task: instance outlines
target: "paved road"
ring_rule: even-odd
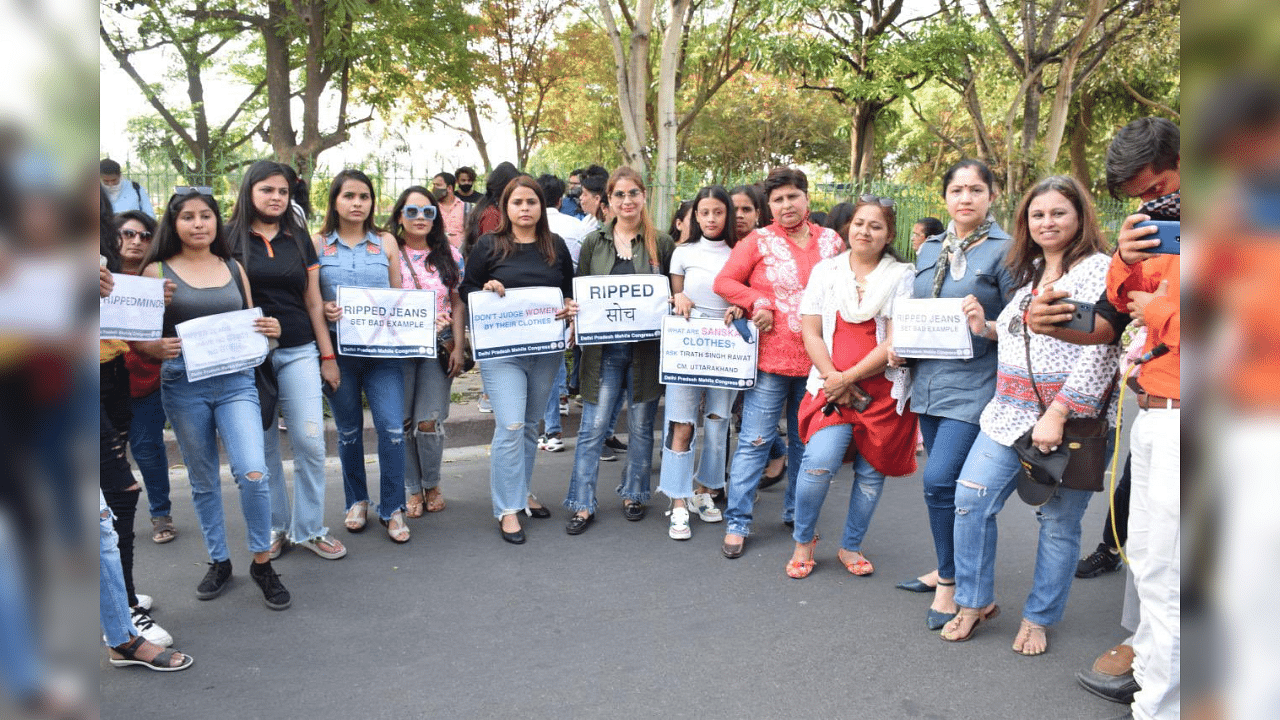
[[[1001,518],[996,592],[1004,612],[966,644],[946,644],[922,625],[928,597],[893,589],[895,583],[931,568],[933,553],[918,477],[890,480],[864,546],[877,571],[868,578],[853,578],[834,560],[849,491],[847,468],[826,502],[814,575],[793,581],[782,573],[793,543],[780,520],[781,486],[762,492],[745,557],[730,562],[718,554],[724,526],[694,523],[691,541],[670,541],[660,506],[638,524],[623,520],[614,490],[621,463],[602,463],[602,506],[597,522],[581,537],[565,535],[563,500],[573,460],[571,440],[565,454],[539,453],[533,490],[555,511],[549,520],[525,519],[529,543],[517,547],[501,542],[490,509],[485,446],[450,449],[445,474],[446,511],[411,521],[412,542],[396,547],[376,524],[358,536],[341,529],[343,483],[335,461],[328,468],[327,518],[350,551],[345,559],[329,563],[302,549],[287,553],[275,563],[294,599],[287,612],[268,611],[248,576],[243,527],[233,487],[224,485],[236,579],[223,597],[207,603],[193,598],[206,558],[184,480],[174,477],[177,541],[158,547],[140,533],[136,574],[139,590],[156,596],[154,615],[198,661],[190,671],[170,675],[107,666],[100,673],[104,718],[437,718],[540,717],[787,718],[1112,718],[1125,710],[1076,688],[1073,673],[1122,636],[1118,620],[1124,585],[1120,573],[1076,582],[1064,622],[1051,631],[1048,655],[1022,658],[1009,650],[1032,578],[1036,525],[1033,512],[1013,497]],[[1086,517],[1085,548],[1095,546],[1106,508],[1099,494]]]

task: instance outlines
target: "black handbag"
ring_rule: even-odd
[[[1110,431],[1105,415],[1117,382],[1117,375],[1113,374],[1104,395],[1099,416],[1091,418],[1070,418],[1064,423],[1063,436],[1059,450],[1054,456],[1064,451],[1068,457],[1064,467],[1047,457],[1040,459],[1041,452],[1030,442],[1034,426],[1015,442],[1023,468],[1025,481],[1041,486],[1054,478],[1063,488],[1096,492],[1104,490],[1103,478],[1108,461],[1107,442]],[[1024,337],[1028,374],[1042,417],[1047,410],[1039,391],[1031,368],[1030,337],[1024,328]],[[1021,481],[1018,492],[1024,500],[1034,505],[1042,504],[1052,495],[1052,491],[1039,502],[1033,502],[1029,496],[1039,500],[1043,493],[1024,493]]]
[[[272,338],[269,342],[269,351],[265,360],[254,368],[255,385],[257,390],[264,432],[275,424],[278,406],[279,396],[278,380],[271,360],[270,353],[279,343]],[[238,269],[231,260],[227,260],[228,267],[242,298],[243,307],[248,307],[248,298]],[[241,262],[245,262],[242,254]]]

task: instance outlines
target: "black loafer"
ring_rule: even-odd
[[[531,517],[541,519],[545,519],[551,517],[551,511],[545,507],[530,507],[526,509],[526,514]]]
[[[569,520],[566,526],[566,532],[570,535],[581,535],[592,523],[595,515],[590,515],[583,517],[575,514]]]
[[[633,502],[631,503],[624,503],[623,514],[626,519],[630,521],[640,521],[646,516],[647,508],[642,504]]]
[[[1089,692],[1103,699],[1120,704],[1131,704],[1135,694],[1140,688],[1132,673],[1118,676],[1104,674],[1091,669],[1077,672],[1076,676],[1080,685]]]
[[[896,584],[895,588],[917,593],[926,593],[935,591],[935,587],[928,585],[916,578]]]
[[[499,520],[499,530],[503,540],[512,544],[524,544],[526,541],[526,536],[522,528],[514,532],[507,532],[502,529],[501,520]]]
[[[740,557],[743,555],[745,547],[745,538],[743,538],[743,542],[735,546],[729,544],[727,541],[722,544],[722,555],[729,559],[735,559]]]

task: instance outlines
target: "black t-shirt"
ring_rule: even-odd
[[[254,304],[262,309],[264,315],[278,319],[281,325],[280,347],[295,347],[315,340],[314,330],[307,312],[305,297],[309,267],[318,266],[318,259],[312,244],[307,238],[300,243],[284,233],[278,233],[269,242],[261,235],[251,231],[245,241],[246,271],[249,278]]]
[[[1113,327],[1116,337],[1115,342],[1119,342],[1121,334],[1131,321],[1131,316],[1118,310],[1110,301],[1105,289],[1100,298],[1095,304],[1095,314]]]
[[[564,298],[572,298],[573,261],[565,243],[558,235],[553,235],[556,254],[556,261],[550,265],[534,243],[515,244],[515,250],[508,257],[498,260],[495,251],[495,238],[491,233],[481,236],[467,258],[463,281],[459,291],[465,302],[472,291],[481,290],[488,280],[497,279],[506,289],[544,286],[561,288]]]
[[[474,204],[478,202],[484,195],[473,190],[469,195],[464,195],[459,192],[455,191],[455,196],[461,201]]]

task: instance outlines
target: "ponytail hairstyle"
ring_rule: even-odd
[[[443,228],[443,219],[437,201],[428,189],[418,184],[407,188],[401,193],[391,211],[387,229],[395,238],[399,246],[403,249],[406,243],[402,215],[409,196],[415,193],[421,194],[428,198],[429,204],[436,208],[436,217],[427,233],[426,240],[428,251],[426,261],[434,267],[444,285],[450,289],[456,288],[461,280],[460,270],[452,255],[452,247],[448,241]],[[411,264],[408,256],[402,253],[402,257],[407,266]]]
[[[713,185],[702,188],[696,195],[690,210],[690,220],[688,224],[688,237],[683,244],[694,244],[704,237],[710,240],[724,241],[729,248],[733,248],[740,239],[737,234],[733,203],[730,194],[720,185]],[[721,203],[726,209],[725,225],[718,237],[711,237],[705,236],[697,219],[697,208],[705,201],[713,201]]]
[[[522,174],[507,183],[500,197],[499,205],[501,213],[500,224],[493,234],[496,259],[504,259],[514,252],[516,244],[508,209],[509,198],[517,188],[523,187],[532,190],[538,198],[541,208],[535,228],[535,247],[546,259],[548,266],[554,266],[556,262],[556,254],[555,236],[550,230],[547,218],[545,197],[539,184],[532,176]]]
[[[657,231],[648,215],[647,208],[647,189],[641,176],[634,170],[628,166],[622,166],[615,170],[609,178],[606,188],[605,199],[609,200],[618,182],[624,179],[629,180],[633,183],[645,194],[646,204],[640,215],[644,246],[651,266],[656,267],[659,262],[656,244]],[[616,229],[616,217],[613,224]]]

